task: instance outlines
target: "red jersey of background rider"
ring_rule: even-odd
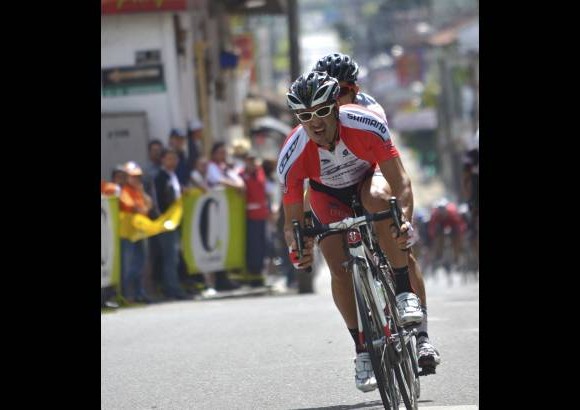
[[[304,179],[308,178],[332,188],[344,188],[354,185],[362,180],[370,169],[374,169],[380,162],[400,156],[393,144],[386,120],[376,113],[356,104],[347,104],[340,106],[338,128],[339,137],[335,148],[333,152],[319,146],[309,138],[304,127],[300,125],[294,128],[282,147],[277,166],[277,172],[282,188],[284,204],[300,203],[303,199]]]
[[[445,208],[447,212],[444,212],[437,207],[432,210],[428,226],[428,233],[430,238],[434,238],[438,232],[438,229],[451,228],[453,233],[463,234],[466,229],[466,224],[459,212],[456,205],[453,203],[448,203]]]

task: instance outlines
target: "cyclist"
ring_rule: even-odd
[[[331,53],[319,59],[312,70],[319,71],[324,71],[339,81],[340,91],[338,97],[339,105],[348,104],[358,104],[377,113],[386,119],[385,111],[371,95],[361,92],[357,84],[359,67],[355,60],[348,55],[340,53]],[[409,269],[411,284],[420,299],[423,313],[423,320],[418,327],[417,344],[419,362],[422,367],[428,366],[434,369],[440,362],[440,356],[438,351],[430,342],[428,334],[427,301],[423,275],[415,255],[410,249],[409,256]],[[419,238],[419,230],[415,230],[416,242]]]
[[[459,264],[459,257],[461,253],[463,240],[463,236],[466,230],[466,224],[459,212],[457,205],[444,197],[436,201],[432,209],[428,226],[428,232],[430,239],[434,246],[435,254],[433,260],[437,262],[442,260],[443,252],[444,238],[447,231],[450,236],[453,250],[453,261],[456,266]]]
[[[295,268],[303,269],[313,265],[312,249],[315,242],[310,238],[306,240],[303,257],[298,260],[291,219],[303,220],[304,207],[303,200],[304,180],[308,178],[311,191],[310,202],[315,224],[333,222],[353,214],[350,205],[350,197],[356,193],[363,207],[370,213],[388,209],[388,198],[394,195],[399,199],[405,220],[398,238],[391,220],[374,223],[381,248],[387,251],[394,269],[397,304],[403,324],[421,323],[423,316],[418,297],[413,293],[409,279],[408,254],[405,250],[412,245],[412,229],[413,195],[410,182],[396,149],[392,143],[386,120],[376,113],[358,105],[348,104],[339,107],[337,100],[340,88],[338,80],[323,72],[312,71],[302,75],[292,83],[287,94],[287,104],[302,123],[291,131],[282,148],[278,160],[277,171],[283,190],[283,202],[285,218],[284,233]],[[331,272],[331,286],[334,301],[344,320],[356,346],[355,371],[355,382],[358,389],[365,392],[375,389],[376,385],[369,354],[359,342],[357,315],[351,273],[343,265],[349,257],[345,249],[344,234],[332,234],[319,238],[319,246]]]
[[[386,119],[386,115],[381,105],[377,103],[375,99],[368,94],[361,92],[357,83],[359,67],[355,60],[346,54],[338,53],[331,53],[319,59],[312,70],[326,72],[331,76],[339,80],[340,90],[338,98],[339,104],[357,104],[365,107],[379,114]]]

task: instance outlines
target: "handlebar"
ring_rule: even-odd
[[[303,237],[312,237],[332,231],[333,232],[345,231],[355,226],[365,223],[387,219],[392,217],[392,214],[390,210],[386,210],[357,217],[348,217],[340,221],[315,227],[301,229],[303,230],[299,235]]]
[[[297,244],[299,258],[302,258],[304,247],[304,237],[314,237],[329,232],[336,232],[345,231],[360,224],[392,218],[398,232],[402,224],[402,212],[397,199],[392,196],[389,200],[390,209],[356,217],[348,217],[336,222],[315,227],[314,226],[302,228],[297,220],[292,220],[294,238]],[[310,267],[305,270],[310,273]]]

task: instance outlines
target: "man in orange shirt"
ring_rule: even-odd
[[[121,261],[122,265],[121,284],[122,296],[130,302],[139,302],[150,303],[151,301],[145,291],[143,284],[143,270],[145,263],[145,241],[144,239],[133,242],[128,239],[121,238]],[[128,176],[127,181],[122,187],[120,197],[120,211],[131,213],[138,213],[146,216],[152,206],[152,202],[151,198],[144,190],[143,184],[141,179],[143,174],[142,169],[134,161],[130,161],[125,164],[123,168]]]

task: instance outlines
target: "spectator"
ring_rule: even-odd
[[[231,175],[226,160],[226,150],[224,142],[217,142],[212,146],[211,153],[211,158],[208,164],[207,175],[206,179],[208,186],[212,189],[219,186],[228,186],[233,188],[241,194],[245,192],[245,187],[241,178],[236,178]],[[231,290],[239,288],[239,284],[229,279],[227,272],[222,270],[215,272],[215,289],[219,291],[226,290]]]
[[[107,196],[114,196],[119,197],[121,193],[121,187],[126,182],[127,174],[125,173],[122,165],[118,165],[112,170],[111,177],[111,181],[101,180],[101,194]],[[119,306],[115,301],[117,294],[115,289],[112,285],[101,289],[101,308],[118,308]]]
[[[281,194],[280,185],[276,177],[275,173],[276,161],[271,159],[265,159],[262,164],[263,169],[266,177],[266,190],[269,202],[270,209],[272,213],[277,213],[281,199]]]
[[[204,156],[200,156],[197,161],[195,168],[192,170],[190,180],[190,187],[199,189],[205,192],[210,189],[207,182],[208,159]]]
[[[166,297],[176,299],[186,299],[187,295],[180,286],[178,277],[179,249],[179,229],[169,231],[158,234],[158,240],[161,248],[162,270],[163,291]],[[161,168],[154,181],[157,202],[160,212],[164,213],[175,201],[181,197],[181,186],[175,172],[179,160],[177,152],[174,149],[170,148],[164,150],[161,155]]]
[[[257,164],[257,158],[255,152],[251,151],[245,156],[245,169],[239,173],[246,187],[246,264],[250,278],[249,285],[253,287],[264,286],[265,282],[262,272],[266,255],[266,224],[270,214],[269,203],[266,190],[266,177],[263,168]]]
[[[231,169],[228,165],[226,158],[227,154],[225,144],[224,142],[216,142],[212,147],[210,161],[208,165],[207,176],[207,182],[209,187],[222,186],[228,186],[235,189],[242,194],[246,190],[243,181],[239,177],[232,174]]]
[[[127,179],[127,175],[124,170],[123,165],[118,165],[112,170],[111,177],[111,181],[109,182],[102,180],[101,183],[101,194],[111,196],[120,196],[121,192],[121,188],[125,183]]]
[[[143,284],[143,269],[146,261],[145,252],[145,240],[132,241],[126,238],[121,238],[121,260],[122,264],[121,285],[122,296],[129,302],[139,302],[150,303],[151,301],[145,291]],[[147,215],[152,205],[152,201],[149,195],[145,192],[141,178],[143,173],[139,165],[131,161],[124,164],[124,169],[127,175],[127,181],[122,188],[120,198],[120,210],[126,212]]]
[[[178,157],[178,162],[175,171],[177,177],[181,187],[186,187],[189,181],[190,169],[188,164],[188,160],[186,154],[186,140],[185,135],[182,130],[177,129],[173,129],[170,134],[169,141],[169,147],[173,149],[176,153]]]
[[[270,212],[270,216],[266,224],[266,256],[268,259],[268,273],[275,273],[276,269],[276,262],[280,262],[279,255],[280,251],[287,253],[286,247],[278,247],[278,241],[277,220],[278,216],[279,206],[281,199],[280,185],[276,179],[275,173],[276,161],[269,159],[264,159],[262,165],[266,179],[266,192],[268,200]]]
[[[160,216],[155,189],[154,180],[158,173],[161,167],[161,154],[164,147],[162,142],[157,139],[153,139],[148,144],[148,162],[145,168],[143,179],[145,191],[152,197],[152,206],[148,215],[150,219],[155,219]],[[154,285],[162,283],[161,249],[158,236],[156,235],[147,239],[149,277]]]
[[[161,167],[161,153],[163,149],[163,143],[157,139],[153,139],[148,144],[148,162],[144,169],[143,182],[145,190],[153,199],[155,199],[154,186],[154,180]],[[159,214],[156,204],[154,203],[150,214],[150,218],[156,218]]]
[[[189,169],[194,170],[196,166],[198,160],[202,154],[203,132],[203,124],[198,120],[196,119],[189,122],[187,133],[188,145],[188,161]]]

